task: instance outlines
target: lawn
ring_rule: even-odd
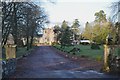
[[[73,53],[69,51],[71,50],[75,47],[79,48],[80,50],[80,52],[75,52],[75,55],[79,56],[83,56],[91,58],[91,59],[100,60],[100,61],[103,60],[104,50],[103,46],[100,46],[100,49],[95,50],[90,48],[92,47],[89,45],[79,45],[73,46],[62,48],[61,49],[60,45],[55,45],[55,47],[59,49],[68,53],[69,54],[73,54]]]
[[[25,47],[18,47],[16,54],[16,58],[18,58],[22,56],[27,54],[34,49],[34,47],[27,51],[27,48]],[[5,50],[6,49],[2,48],[2,59],[0,59],[1,60],[6,60],[5,57]]]
[[[30,53],[28,52],[34,49],[32,47],[31,49],[27,51],[27,47],[19,47],[16,53],[16,56],[17,58],[27,54]]]

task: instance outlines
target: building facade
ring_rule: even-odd
[[[53,28],[46,28],[43,30],[43,34],[42,37],[36,38],[37,39],[36,42],[40,44],[48,44],[51,45],[54,41],[55,43],[55,35],[53,30],[55,29]]]

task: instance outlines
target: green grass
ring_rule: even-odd
[[[20,57],[24,55],[28,54],[29,51],[33,50],[34,47],[28,50],[27,51],[27,47],[19,47],[16,53],[16,58]]]
[[[55,45],[55,47],[63,51],[68,52],[71,50],[75,47],[79,48],[80,50],[80,52],[76,52],[74,53],[78,56],[84,56],[97,60],[103,60],[103,56],[104,52],[103,46],[100,46],[100,49],[96,50],[90,48],[92,47],[89,45],[78,45],[74,46],[66,47],[63,49],[59,46],[61,45]],[[71,54],[73,53],[68,53]]]
[[[34,47],[30,49],[27,51],[27,48],[25,47],[18,47],[16,54],[16,58],[18,58],[24,55],[28,54],[29,51],[31,51],[35,48]],[[2,55],[2,59],[0,57],[0,61],[1,60],[6,60],[5,55],[5,49],[3,47]]]

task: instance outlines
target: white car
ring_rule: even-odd
[[[83,44],[90,44],[92,42],[89,40],[80,40],[80,43]]]

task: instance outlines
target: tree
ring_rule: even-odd
[[[61,46],[67,46],[71,45],[72,41],[72,35],[71,31],[69,27],[67,27],[63,33],[62,37],[61,38]]]
[[[61,28],[64,32],[65,29],[67,29],[68,25],[66,21],[65,20],[62,22]]]
[[[42,28],[44,24],[48,22],[47,17],[47,16],[44,11],[44,9],[37,5],[32,2],[12,2],[6,3],[8,2],[4,2],[2,3],[3,9],[2,7],[3,12],[2,16],[3,20],[2,21],[2,45],[5,45],[7,40],[7,37],[9,33],[12,33],[14,37],[15,44],[19,45],[19,40],[22,38],[27,38],[27,49],[32,46],[33,38],[35,34],[38,30],[36,29]]]
[[[120,0],[116,1],[118,2],[113,2],[111,6],[111,10],[113,15],[112,16],[112,21],[115,23],[119,21],[120,14],[119,16],[120,8]]]
[[[107,22],[103,24],[102,27],[98,24],[96,24],[93,28],[93,33],[92,37],[93,35],[93,40],[96,42],[101,44],[102,42],[102,44],[106,42],[106,36],[107,38],[108,34],[111,34],[113,38],[114,34],[114,31],[113,33],[112,28],[111,22]]]
[[[79,19],[74,19],[76,20],[74,21],[71,27],[72,28],[71,31],[74,32],[72,33],[76,35],[80,33],[80,29],[79,26],[80,28],[80,24],[78,20]]]
[[[99,24],[107,21],[106,16],[106,15],[103,10],[99,10],[101,11],[97,12],[94,14],[95,18],[95,22],[98,22]]]
[[[9,35],[11,29],[11,25],[10,27],[12,21],[12,19],[10,23],[9,19],[12,18],[8,16],[10,16],[11,13],[12,15],[12,3],[8,3],[2,2],[2,45],[5,45],[7,40],[7,36]]]
[[[85,39],[93,40],[92,39],[93,35],[92,37],[93,32],[92,31],[92,27],[89,22],[86,22],[85,29],[83,35]]]
[[[80,30],[79,26],[80,28],[80,24],[78,20],[79,19],[75,19],[75,20],[72,25],[71,28],[72,34],[73,32],[74,38],[75,40],[79,40]]]
[[[94,41],[98,43],[98,44],[102,44],[106,42],[106,38],[108,34],[110,34],[114,37],[115,36],[115,32],[112,30],[113,28],[112,22],[108,21],[107,22],[106,16],[103,10],[99,10],[101,11],[95,13],[95,17],[94,24],[91,24],[87,22],[85,28],[85,30],[83,34],[84,37],[92,41]]]
[[[113,14],[112,19],[115,24],[116,32],[116,36],[117,44],[120,44],[120,17],[119,19],[120,15],[120,0],[117,1],[119,2],[115,2],[111,4],[113,5],[111,6]]]
[[[60,25],[55,25],[54,28],[54,30],[53,30],[56,35],[56,39],[57,43],[60,41],[60,37],[61,29],[59,26]]]
[[[118,22],[117,21],[115,25],[116,31],[116,44],[120,44],[120,23]]]
[[[65,20],[62,22],[62,24],[60,28],[58,25],[55,25],[54,27],[54,31],[57,35],[57,38],[61,44],[61,48],[62,47],[66,46],[71,45],[72,39],[72,33],[70,28]]]

